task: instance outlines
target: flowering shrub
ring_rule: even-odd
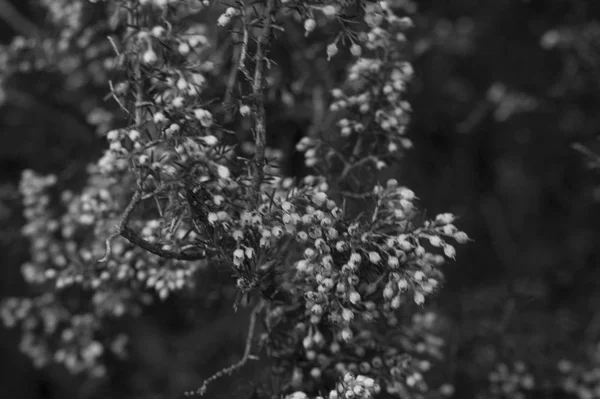
[[[106,354],[126,355],[127,336],[107,333],[101,327],[117,317],[139,314],[147,303],[194,290],[194,276],[212,267],[230,269],[238,295],[235,306],[253,307],[246,349],[240,361],[201,382],[190,394],[207,392],[210,382],[244,365],[258,346],[285,382],[275,394],[297,399],[326,393],[329,398],[369,398],[383,392],[399,397],[433,397],[451,394],[448,385],[430,386],[425,377],[444,352],[436,315],[419,309],[443,282],[442,264],[456,256],[455,246],[470,239],[454,225],[455,217],[447,212],[430,219],[417,210],[415,193],[391,178],[381,185],[377,172],[396,162],[413,143],[405,136],[411,109],[403,94],[414,72],[403,51],[415,6],[409,1],[349,1],[315,2],[272,0],[223,4],[192,0],[111,0],[103,1],[66,0],[43,2],[59,35],[43,41],[17,39],[7,48],[3,80],[34,67],[56,69],[74,89],[85,82],[107,85],[118,109],[113,112],[99,101],[89,100],[89,116],[108,143],[103,155],[88,167],[88,184],[80,191],[67,190],[56,177],[24,171],[20,185],[26,222],[21,232],[31,240],[31,259],[21,268],[26,281],[39,287],[39,297],[6,299],[0,313],[5,324],[22,328],[21,348],[39,367],[58,362],[72,372],[104,376]],[[270,57],[269,49],[300,31],[299,41],[317,35],[314,57],[331,61],[346,56],[345,78],[329,89],[327,117],[316,108],[312,130],[296,144],[310,173],[295,179],[282,174],[275,150],[267,147],[267,106],[271,94],[290,104],[308,102],[317,87],[296,87],[278,94],[274,85],[282,71]],[[263,321],[264,329],[255,340],[256,319]]]

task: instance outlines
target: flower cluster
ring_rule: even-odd
[[[524,398],[529,397],[531,391],[535,388],[536,384],[535,378],[529,370],[524,362],[517,361],[510,365],[502,363],[497,364],[495,370],[489,373],[488,377],[490,384],[490,392],[494,397],[509,398]]]
[[[407,125],[410,119],[410,105],[402,96],[414,73],[410,63],[402,59],[401,51],[406,42],[405,31],[413,25],[410,17],[398,17],[399,8],[394,8],[386,1],[364,4],[362,16],[364,29],[357,32],[342,31],[327,48],[329,58],[338,53],[338,42],[348,39],[351,43],[350,52],[358,58],[349,68],[347,79],[344,86],[333,90],[330,110],[340,115],[337,124],[340,138],[351,158],[345,157],[328,143],[333,142],[330,136],[326,141],[316,137],[307,137],[298,144],[297,150],[305,153],[305,165],[336,175],[336,162],[342,162],[343,170],[336,180],[341,181],[353,170],[366,163],[378,170],[382,169],[399,156],[402,150],[412,147],[412,142],[405,135]]]
[[[21,299],[11,298],[4,303],[0,313],[3,323],[8,326],[13,326],[18,323],[22,328],[22,334],[19,346],[20,350],[32,358],[36,367],[43,367],[53,362],[64,365],[70,372],[76,373],[86,372],[96,377],[102,377],[106,372],[105,366],[99,360],[106,348],[118,356],[124,355],[124,343],[127,338],[122,335],[115,337],[104,344],[95,338],[96,333],[99,327],[97,316],[90,313],[73,314],[51,293],[47,293],[34,299],[25,298]]]
[[[39,5],[47,9],[46,19],[37,32],[31,32],[30,37],[16,36],[9,44],[0,46],[0,93],[18,82],[18,76],[33,76],[44,73],[60,74],[67,98],[70,93],[85,89],[104,90],[106,85],[117,63],[117,58],[110,43],[106,39],[111,29],[110,22],[103,18],[97,18],[98,13],[105,12],[95,5],[87,1],[77,0],[42,0]],[[87,115],[87,122],[99,132],[105,132],[112,124],[114,115],[101,98],[90,98],[86,101],[75,105],[83,115]],[[44,40],[35,40],[36,36],[44,37]]]
[[[400,16],[402,2],[372,1],[334,2],[330,5],[268,0],[245,7],[242,2],[226,8],[215,22],[221,30],[234,25],[243,32],[233,71],[226,80],[216,67],[222,52],[215,53],[209,24],[190,22],[188,16],[207,2],[156,0],[113,0],[95,4],[113,15],[112,24],[126,32],[110,42],[116,83],[109,82],[110,96],[128,119],[126,124],[106,129],[107,147],[102,157],[89,167],[87,185],[79,191],[62,190],[61,196],[51,196],[62,184],[52,177],[42,178],[29,171],[23,174],[21,189],[27,222],[22,232],[31,240],[32,259],[22,267],[27,281],[52,292],[35,299],[9,299],[1,309],[6,325],[20,324],[26,334],[25,350],[43,365],[54,359],[74,371],[103,375],[102,358],[108,347],[121,354],[123,337],[101,337],[98,330],[107,319],[140,312],[142,305],[194,287],[193,275],[208,267],[228,268],[233,273],[232,285],[239,291],[237,306],[254,301],[267,329],[260,339],[272,364],[290,378],[285,393],[294,399],[329,391],[329,398],[370,398],[382,391],[399,397],[431,391],[425,377],[435,361],[441,359],[443,347],[436,314],[419,310],[443,283],[442,264],[456,256],[455,244],[465,244],[470,238],[456,227],[453,214],[444,213],[423,221],[414,192],[391,179],[381,186],[372,168],[380,169],[411,143],[405,136],[411,106],[402,97],[414,71],[401,52],[411,20]],[[301,20],[306,34],[342,21],[342,29],[324,50],[331,61],[339,51],[338,44],[348,40],[353,62],[348,69],[346,82],[333,90],[330,109],[335,112],[332,138],[311,136],[301,140],[297,148],[305,153],[306,165],[319,172],[296,181],[283,176],[266,145],[265,94],[269,82],[267,50],[275,24],[291,15]],[[371,175],[359,188],[367,206],[358,214],[347,205],[349,182],[360,173]],[[253,146],[237,144],[226,126],[237,118],[250,122],[255,141]],[[212,101],[216,91],[227,87],[223,107]],[[75,293],[79,299],[62,304],[59,297]],[[357,28],[351,31],[344,19],[353,18]],[[52,9],[52,19],[61,21],[60,9]],[[84,25],[65,24],[71,33]],[[351,17],[340,15],[354,8],[359,11]]]
[[[577,363],[564,359],[558,363],[557,367],[560,374],[559,382],[559,386],[565,393],[581,399],[593,398],[598,396],[600,392],[600,368],[597,360],[590,363],[591,364]],[[597,354],[600,351],[596,350]]]

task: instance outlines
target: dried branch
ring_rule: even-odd
[[[111,243],[116,237],[121,236],[128,240],[131,243],[151,253],[166,259],[173,259],[187,261],[193,261],[206,258],[206,253],[203,249],[199,252],[188,253],[181,250],[177,251],[167,250],[162,248],[158,245],[145,240],[132,230],[128,225],[132,212],[142,199],[142,195],[141,191],[136,191],[132,197],[121,218],[120,222],[116,227],[118,231],[107,238],[106,243],[106,254],[97,262],[106,262],[111,254]]]

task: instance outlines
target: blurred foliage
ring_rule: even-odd
[[[450,346],[447,368],[457,398],[485,397],[489,374],[500,363],[523,359],[536,374],[554,373],[560,358],[585,359],[600,338],[600,225],[600,178],[598,170],[600,119],[600,25],[593,18],[600,14],[600,3],[586,0],[456,0],[448,2],[422,0],[419,5],[413,37],[416,78],[410,88],[414,113],[409,135],[416,145],[400,168],[389,173],[421,195],[421,205],[431,214],[447,210],[462,216],[461,227],[475,239],[446,271],[448,281],[436,305],[447,315]],[[75,381],[60,370],[34,371],[17,351],[15,332],[1,331],[0,383],[7,398],[102,397],[150,398],[157,391],[169,398],[178,398],[180,386],[196,386],[198,375],[206,375],[235,359],[243,349],[245,315],[232,312],[232,292],[221,292],[217,279],[201,283],[202,298],[192,303],[173,298],[149,311],[143,318],[123,327],[134,336],[131,362],[115,366],[110,385],[102,388]],[[76,186],[87,160],[99,153],[100,146],[81,100],[90,93],[72,92],[53,76],[16,76],[0,107],[0,297],[26,293],[18,266],[26,259],[28,249],[18,230],[22,221],[16,187],[20,171],[25,168],[57,173]],[[293,114],[272,108],[270,131],[286,132],[273,142],[287,154],[289,172],[299,169],[302,160],[291,150],[311,121],[303,120],[301,108]],[[259,385],[261,366],[253,363],[242,372],[214,384],[214,397],[249,397]],[[39,15],[34,2],[12,1],[23,15],[41,26],[44,15]],[[552,393],[539,386],[529,392],[534,397],[551,397]],[[0,25],[1,42],[7,42],[15,32]],[[289,60],[288,50],[280,47],[273,56]],[[283,65],[281,79],[296,80],[286,74]]]

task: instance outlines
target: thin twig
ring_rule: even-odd
[[[113,80],[109,80],[109,85],[113,99],[117,102],[121,109],[125,111],[126,113],[130,115],[130,113],[129,111],[121,101],[116,94],[114,88],[112,81]]]
[[[217,372],[205,380],[200,388],[196,392],[196,394],[203,395],[206,393],[207,387],[210,383],[226,375],[229,375],[246,364],[249,359],[256,359],[256,357],[250,355],[256,324],[257,315],[259,314],[264,304],[261,300],[253,309],[250,316],[250,319],[244,352],[242,358],[237,362]]]
[[[571,148],[577,151],[588,158],[592,167],[592,168],[596,168],[600,167],[600,155],[597,154],[592,151],[591,150],[580,143],[572,143]]]
[[[107,36],[107,37],[113,48],[117,56],[120,56],[121,54],[115,42],[111,36]]]

